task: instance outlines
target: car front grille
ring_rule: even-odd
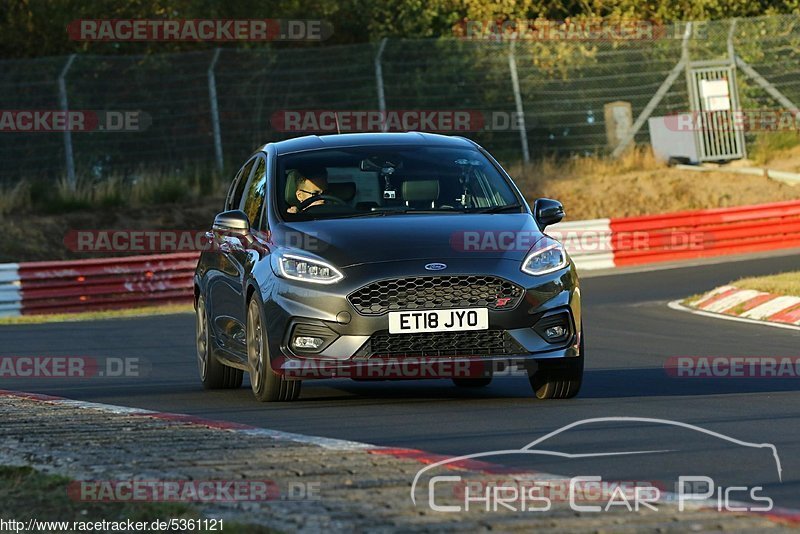
[[[362,287],[349,295],[348,300],[358,313],[365,315],[380,315],[390,311],[482,307],[492,310],[514,309],[522,297],[525,290],[510,281],[494,276],[470,275],[453,275],[449,276],[414,277],[377,281]]]
[[[356,354],[356,358],[389,357],[430,357],[453,356],[492,356],[524,353],[526,351],[504,330],[482,330],[474,331],[397,334],[390,334],[386,331],[374,334]]]

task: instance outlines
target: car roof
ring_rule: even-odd
[[[403,133],[365,133],[339,134],[319,136],[313,135],[294,138],[265,145],[260,150],[266,151],[267,146],[272,146],[278,155],[308,150],[331,148],[341,148],[361,146],[383,146],[414,145],[437,146],[466,147],[476,147],[473,142],[463,137],[417,132],[407,132]]]

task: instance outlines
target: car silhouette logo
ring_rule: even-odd
[[[431,271],[439,271],[443,270],[447,268],[447,265],[442,263],[430,263],[425,265],[425,269]]]

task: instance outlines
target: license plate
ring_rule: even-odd
[[[488,308],[470,308],[464,309],[389,312],[389,334],[408,333],[455,331],[484,330],[488,329]]]

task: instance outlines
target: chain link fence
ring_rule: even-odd
[[[420,40],[389,39],[377,43],[297,48],[221,49],[187,53],[140,56],[104,56],[88,55],[0,61],[0,111],[55,110],[142,111],[139,131],[94,130],[85,132],[8,131],[0,126],[0,181],[8,183],[23,179],[61,179],[71,172],[80,179],[123,178],[154,171],[180,174],[187,166],[231,169],[263,143],[300,135],[275,128],[275,115],[288,110],[465,110],[482,113],[486,120],[478,131],[463,132],[509,163],[531,156],[609,153],[603,105],[617,100],[631,103],[634,120],[647,106],[683,55],[683,24],[667,28],[662,38],[630,40],[504,40],[447,38]],[[800,104],[800,16],[784,16],[696,23],[685,47],[692,61],[721,59],[731,52],[728,46],[785,98],[783,102],[741,72],[737,79],[743,108],[780,108],[788,101]],[[653,109],[654,116],[689,111],[686,79],[682,72]],[[501,120],[519,112],[525,121],[522,131]],[[635,142],[648,142],[647,124],[634,137]]]

